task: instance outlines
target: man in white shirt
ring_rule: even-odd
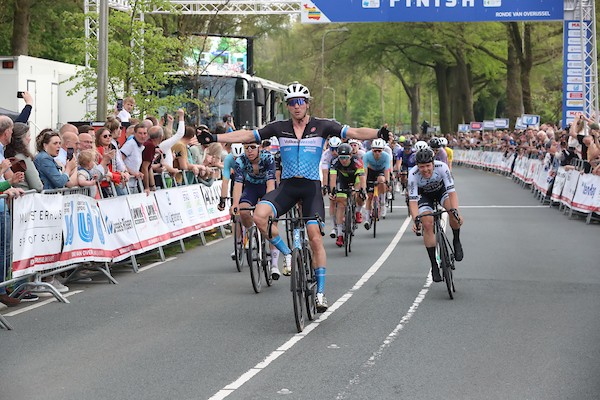
[[[121,148],[121,155],[122,153],[124,163],[131,177],[128,183],[128,187],[135,189],[137,186],[137,179],[143,177],[143,174],[139,171],[142,163],[142,153],[144,149],[144,144],[148,137],[147,128],[142,124],[135,125],[133,139],[126,141]]]

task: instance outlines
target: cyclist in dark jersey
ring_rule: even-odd
[[[269,217],[277,217],[284,214],[299,201],[302,201],[303,216],[310,218],[317,216],[323,221],[325,217],[324,205],[319,174],[319,166],[325,140],[329,136],[334,136],[364,140],[378,137],[388,139],[390,134],[387,129],[355,128],[340,125],[337,121],[312,117],[308,114],[311,96],[308,88],[298,83],[292,83],[285,91],[284,98],[291,116],[290,120],[273,122],[260,129],[252,130],[241,130],[222,135],[202,134],[199,139],[204,144],[214,142],[258,142],[276,135],[279,141],[282,167],[281,183],[277,189],[265,195],[262,201],[258,203],[254,215],[254,221],[263,234],[267,235]],[[307,222],[307,231],[312,252],[317,285],[317,311],[324,312],[328,306],[324,294],[326,267],[326,255],[321,234],[321,230],[316,219]],[[273,225],[271,243],[285,255],[283,275],[290,273],[291,251],[279,234],[277,226]]]
[[[357,198],[356,223],[362,223],[361,208],[366,197],[366,178],[362,160],[352,155],[352,149],[349,144],[345,143],[338,147],[338,157],[331,162],[330,172],[329,170],[331,193],[330,198],[337,203],[336,216],[336,220],[337,224],[335,228],[337,237],[336,245],[341,248],[344,244],[343,228],[345,223],[345,209],[348,195],[354,196],[357,194],[349,191],[350,188],[360,191],[360,196]]]

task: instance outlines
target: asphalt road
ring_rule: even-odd
[[[231,238],[191,250],[136,274],[122,267],[113,273],[120,284],[111,286],[97,276],[92,283],[71,284],[70,304],[33,302],[6,317],[16,330],[0,332],[0,399],[218,399],[542,399],[597,399],[600,392],[600,269],[597,224],[588,225],[537,202],[530,193],[503,176],[465,168],[455,168],[455,179],[465,223],[461,233],[465,257],[457,266],[455,300],[449,300],[444,284],[428,281],[428,259],[421,239],[415,236],[406,222],[406,210],[398,199],[396,208],[378,227],[377,239],[362,228],[358,231],[350,258],[326,236],[328,259],[326,295],[331,309],[297,335],[287,277],[255,295],[247,268],[239,274],[230,258]],[[4,315],[15,310],[2,309]]]

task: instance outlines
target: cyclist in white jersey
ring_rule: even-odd
[[[227,134],[215,135],[203,132],[199,137],[200,144],[208,144],[214,142],[239,142],[243,143],[256,142],[275,136],[279,139],[282,169],[281,184],[273,191],[266,194],[262,201],[257,204],[254,214],[254,220],[263,235],[268,236],[268,224],[269,218],[281,216],[294,206],[298,201],[302,201],[303,217],[314,218],[305,223],[313,256],[313,265],[317,282],[317,312],[324,312],[328,307],[324,294],[326,267],[326,255],[321,234],[321,229],[314,214],[324,221],[324,205],[319,174],[319,166],[324,143],[328,136],[337,136],[343,138],[354,138],[362,140],[377,138],[389,139],[390,133],[387,129],[355,128],[341,125],[336,121],[312,117],[308,114],[311,96],[308,88],[298,83],[293,83],[286,89],[284,97],[291,119],[284,121],[275,121],[258,130],[239,130]],[[291,251],[279,234],[278,227],[274,224],[271,231],[272,237],[270,241],[285,256],[283,274],[290,275]]]
[[[429,148],[419,150],[416,154],[416,165],[409,170],[408,177],[409,205],[410,213],[413,220],[413,231],[417,233],[420,228],[416,221],[417,216],[431,212],[436,202],[441,205],[447,210],[454,209],[458,212],[458,197],[456,193],[452,176],[446,164],[440,161],[434,160],[434,152]],[[440,275],[435,252],[436,244],[433,223],[433,217],[429,216],[420,217],[423,231],[424,244],[427,250],[431,264],[433,281],[439,283],[442,279]],[[463,257],[463,251],[459,235],[463,220],[459,213],[458,221],[450,212],[449,222],[453,232],[453,242],[456,261],[461,261]]]

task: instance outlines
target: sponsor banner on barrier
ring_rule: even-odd
[[[111,254],[105,249],[106,243],[106,232],[96,200],[88,196],[79,194],[63,195],[63,231],[64,243],[60,261],[61,266],[78,262],[91,261],[103,262],[111,260]]]
[[[63,205],[62,196],[56,195],[29,194],[15,199],[13,204],[12,257],[12,273],[15,278],[52,267],[59,261],[62,247],[62,211]]]
[[[559,167],[554,180],[554,183],[552,191],[552,199],[558,201],[560,200],[562,191],[565,185],[567,172],[564,167]]]
[[[214,181],[210,187],[203,185],[201,187],[204,201],[209,218],[210,224],[208,228],[212,228],[223,225],[230,222],[231,218],[227,208],[223,211],[219,211],[217,207],[220,200],[222,181]]]
[[[572,200],[574,196],[577,185],[578,179],[580,175],[579,171],[573,170],[569,170],[566,175],[566,179],[561,195],[561,202],[566,205],[570,207],[572,203]]]
[[[171,238],[182,238],[197,233],[194,228],[192,202],[191,203],[192,194],[188,187],[178,187],[155,192],[155,196],[163,221],[167,227]]]
[[[132,215],[129,208],[129,205],[125,196],[116,197],[98,200],[98,205],[105,225],[107,242],[105,249],[112,257],[112,261],[117,262],[122,260],[136,253],[141,247],[134,225]]]
[[[598,188],[600,185],[600,177],[592,174],[582,174],[579,178],[571,206],[573,210],[586,213],[600,211],[598,207],[598,196],[599,198]]]
[[[156,200],[153,194],[147,195],[144,193],[129,195],[127,198],[130,211],[133,219],[134,227],[140,242],[141,248],[137,253],[148,251],[166,244],[170,242],[169,230],[161,217]]]

